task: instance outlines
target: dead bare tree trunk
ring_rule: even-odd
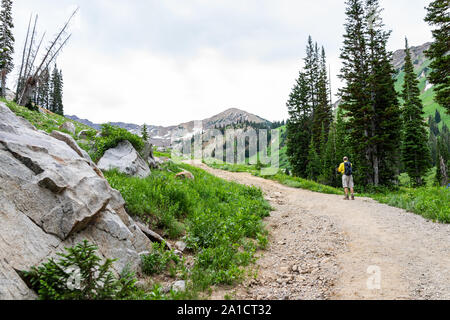
[[[15,98],[16,102],[18,100],[19,92],[20,91],[23,80],[22,78],[23,76],[22,74],[24,70],[24,66],[25,60],[26,51],[28,43],[30,29],[31,25],[32,15],[30,15],[29,23],[28,26],[27,30],[27,34],[24,46],[22,57],[22,61],[19,74],[16,89]]]
[[[48,66],[54,61],[63,48],[67,43],[71,36],[70,34],[65,38],[66,31],[71,21],[78,11],[78,7],[72,14],[50,45],[45,54],[38,67],[33,70],[35,60],[43,40],[43,37],[39,44],[37,50],[32,54],[34,39],[34,32],[28,52],[28,56],[24,67],[26,71],[24,73],[24,84],[23,88],[20,88],[17,101],[21,105],[26,105],[30,103],[35,89]],[[29,64],[31,58],[32,64]]]

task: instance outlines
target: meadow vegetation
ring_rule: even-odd
[[[245,268],[255,261],[257,250],[267,245],[267,233],[262,220],[269,215],[271,208],[264,198],[260,189],[222,180],[203,171],[185,164],[176,165],[169,162],[160,170],[153,171],[152,175],[144,179],[133,178],[114,171],[106,172],[105,176],[113,188],[120,191],[126,202],[126,208],[130,215],[145,222],[165,236],[173,240],[181,239],[185,241],[188,249],[194,256],[194,266],[187,272],[173,254],[164,254],[160,249],[151,255],[143,258],[145,269],[149,274],[161,272],[168,269],[171,274],[177,273],[173,268],[180,268],[192,292],[202,292],[212,285],[232,284],[241,280],[245,274]],[[176,173],[187,170],[195,176],[195,180],[182,180],[175,177]]]

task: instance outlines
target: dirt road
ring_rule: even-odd
[[[344,201],[341,196],[327,195],[289,187],[245,173],[234,173],[212,169],[201,163],[194,164],[219,177],[240,183],[260,187],[275,210],[265,221],[270,232],[270,245],[256,265],[259,270],[257,279],[251,279],[236,288],[219,288],[212,298],[223,299],[225,294],[230,294],[237,299],[284,299],[297,300],[320,299],[450,299],[450,226],[430,222],[417,215],[395,208],[380,204],[371,199],[359,198],[354,201]]]

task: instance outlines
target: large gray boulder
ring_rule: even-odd
[[[151,250],[151,243],[124,209],[124,201],[119,192],[111,188],[96,165],[78,147],[70,136],[59,133],[48,134],[37,131],[30,123],[14,115],[4,103],[0,103],[0,296],[0,300],[11,299],[36,299],[36,294],[28,288],[19,275],[18,271],[27,270],[64,251],[65,247],[76,245],[86,239],[99,247],[99,254],[104,258],[118,259],[113,265],[115,272],[121,272],[124,267],[128,265],[136,272],[140,272],[140,252]]]
[[[67,122],[63,123],[60,127],[60,130],[65,130],[72,134],[73,135],[75,135],[76,131],[75,125],[71,122]]]
[[[146,161],[150,167],[150,168],[154,169],[158,169],[159,167],[159,165],[156,160],[153,153],[153,144],[146,142],[144,148],[143,153],[142,151],[144,161]]]
[[[148,177],[151,173],[150,169],[146,161],[142,158],[129,141],[126,140],[119,143],[117,147],[112,149],[107,150],[103,156],[98,163],[98,166],[101,170],[106,171],[116,169],[120,172],[132,176],[142,178]]]

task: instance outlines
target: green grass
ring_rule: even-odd
[[[160,171],[153,171],[153,174],[145,179],[132,178],[113,171],[104,173],[112,187],[120,191],[126,202],[126,207],[131,216],[138,217],[165,233],[171,239],[183,239],[187,244],[189,249],[196,255],[194,267],[187,273],[192,291],[204,291],[213,284],[232,284],[242,279],[246,267],[255,260],[255,253],[258,248],[264,247],[267,243],[267,233],[261,220],[270,214],[271,207],[264,199],[260,189],[222,180],[207,173],[203,170],[186,165],[169,164]],[[175,178],[175,173],[181,170],[188,170],[195,176],[195,180],[180,180]]]
[[[421,188],[400,188],[400,190],[382,194],[371,194],[370,197],[382,203],[395,207],[401,208],[414,213],[421,215],[426,218],[436,222],[446,223],[450,223],[450,189],[442,187],[423,187]]]
[[[92,130],[92,128],[82,124],[75,121],[70,120],[62,116],[55,114],[51,113],[47,114],[41,113],[37,111],[32,111],[24,107],[18,105],[12,101],[8,101],[4,98],[0,98],[0,101],[4,102],[16,115],[22,117],[27,120],[39,130],[42,130],[48,133],[50,133],[55,130],[59,130],[59,128],[63,123],[68,122],[72,122],[75,126],[76,130],[76,134],[73,138],[77,138],[76,136],[80,131],[85,130]]]
[[[167,158],[171,159],[172,155],[171,152],[167,151],[168,152],[160,152],[156,150],[156,146],[153,153],[155,157],[162,158]]]

